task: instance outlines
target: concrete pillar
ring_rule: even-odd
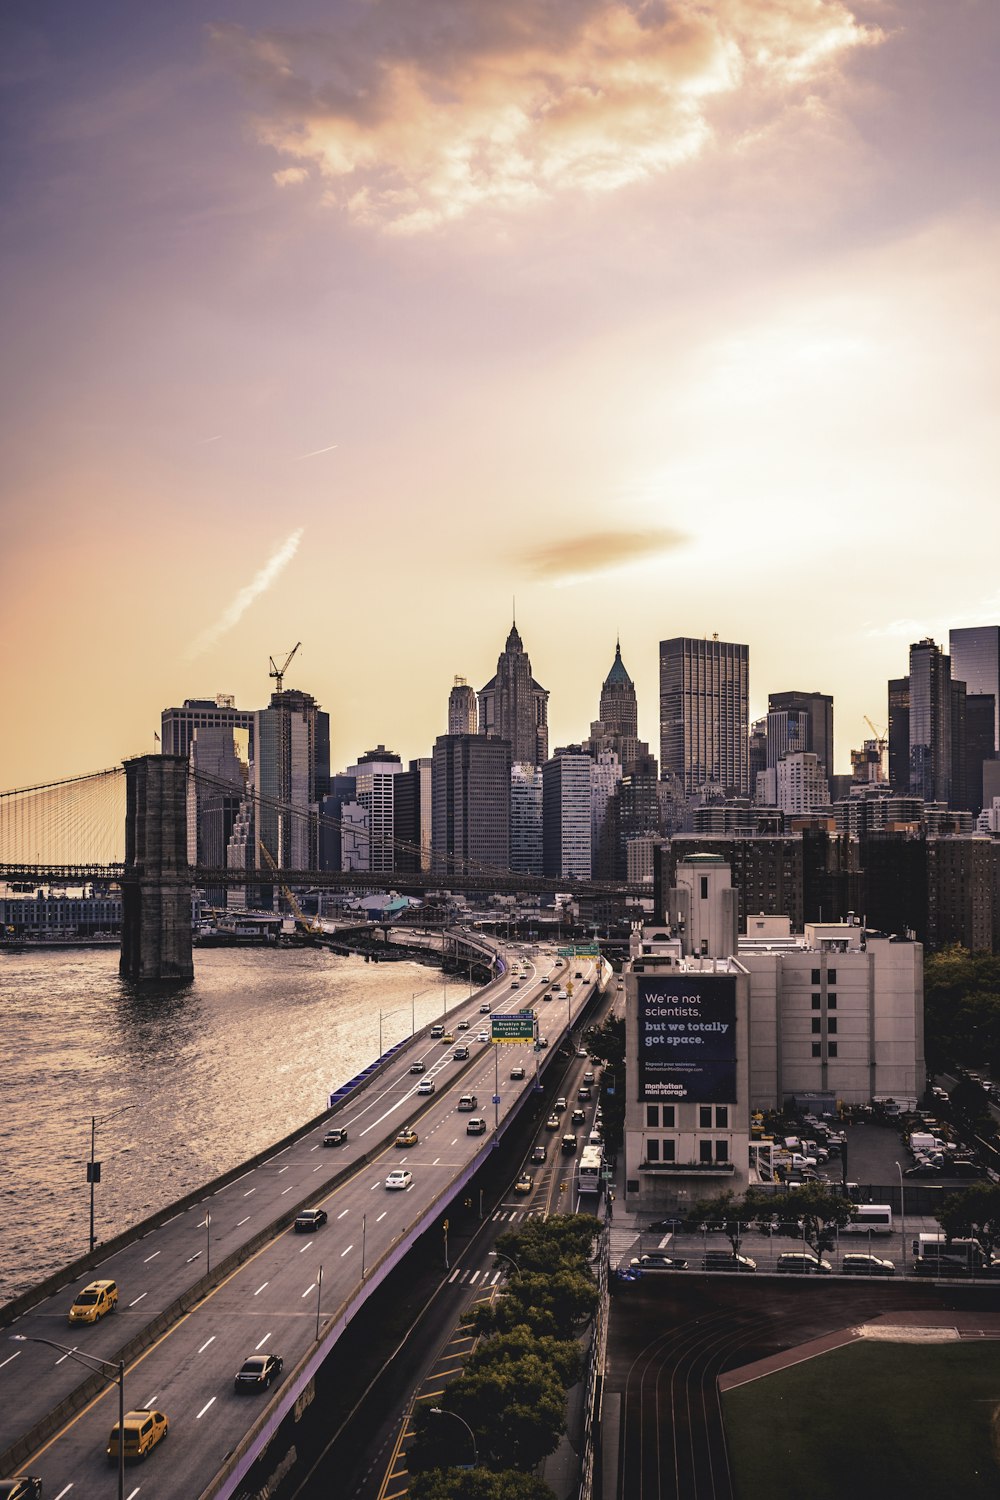
[[[187,980],[193,977],[191,921],[192,879],[187,856],[187,760],[185,756],[147,755],[125,761],[127,805],[126,812],[125,868],[122,884],[123,916],[120,976],[130,980]]]

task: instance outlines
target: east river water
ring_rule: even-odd
[[[412,1010],[418,1028],[469,993],[468,982],[445,979],[436,968],[404,962],[370,964],[317,949],[197,949],[193,983],[165,989],[136,988],[118,979],[118,949],[68,949],[0,955],[0,1304],[89,1249],[89,1192],[85,1166],[90,1154],[91,1115],[98,1116],[96,1158],[104,1164],[96,1193],[96,1235],[103,1241],[284,1136],[325,1109],[329,1092],[355,1075],[378,1055],[381,1010],[384,1048],[410,1035]]]

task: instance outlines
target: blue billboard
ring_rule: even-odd
[[[640,1099],[670,1103],[730,1103],[736,1100],[736,982],[733,976],[686,973],[660,977],[637,976],[639,1088]]]

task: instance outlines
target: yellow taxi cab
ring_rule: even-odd
[[[116,1282],[112,1280],[98,1280],[90,1283],[79,1292],[69,1310],[68,1318],[69,1324],[88,1323],[95,1323],[117,1307],[119,1293]]]
[[[160,1440],[167,1437],[169,1424],[165,1415],[155,1410],[141,1409],[124,1413],[124,1458],[144,1459]],[[119,1423],[111,1429],[107,1450],[108,1459],[118,1460],[119,1455]]]
[[[443,1044],[451,1044],[455,1042],[455,1034],[449,1030],[444,1033],[440,1038]]]
[[[522,1194],[531,1193],[533,1186],[533,1179],[532,1175],[523,1171],[514,1184],[514,1191]]]
[[[418,1142],[418,1133],[413,1127],[407,1126],[400,1130],[395,1139],[394,1145],[399,1148],[415,1146]]]

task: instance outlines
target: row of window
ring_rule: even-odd
[[[828,1017],[826,1027],[827,1034],[836,1034],[838,1027],[837,1017]],[[811,1029],[813,1034],[819,1034],[822,1030],[822,1017],[813,1017],[811,1023]]]
[[[835,968],[828,968],[826,977],[828,985],[835,985],[837,982],[837,972]],[[816,985],[821,984],[822,971],[815,967],[811,972],[811,984]]]
[[[827,1009],[833,1009],[837,1008],[837,997],[836,993],[828,993],[827,998]],[[820,1009],[821,1003],[821,995],[818,993],[813,993],[811,997],[811,1008],[815,1010]]]
[[[676,1106],[668,1105],[646,1104],[646,1128],[676,1128]],[[699,1112],[699,1128],[704,1129],[722,1129],[729,1129],[728,1106],[715,1106],[713,1119],[713,1107],[709,1105],[698,1106]]]
[[[835,1058],[838,1056],[838,1044],[835,1042],[828,1042],[827,1047],[827,1058]],[[822,1044],[814,1041],[811,1045],[812,1058],[820,1058],[822,1055]]]
[[[698,1161],[706,1163],[715,1162],[727,1162],[729,1158],[729,1142],[725,1139],[716,1140],[702,1139],[698,1141]],[[676,1141],[672,1139],[646,1139],[646,1160],[650,1162],[661,1162],[670,1163],[676,1161]]]

